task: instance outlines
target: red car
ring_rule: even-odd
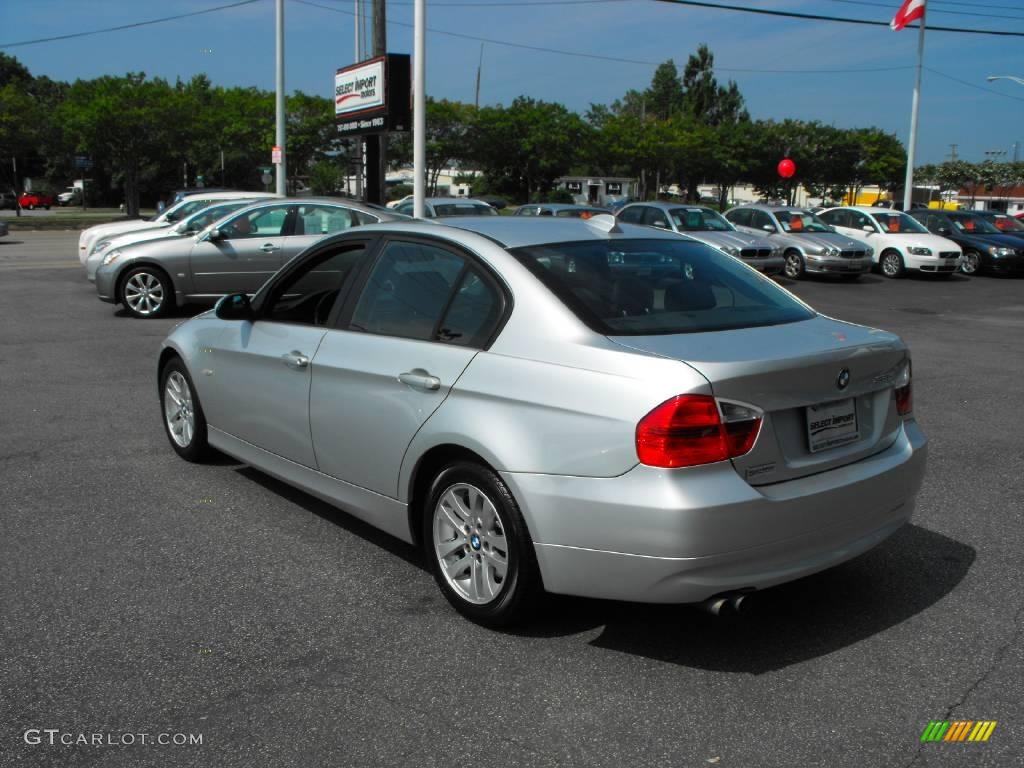
[[[49,210],[54,203],[54,199],[52,195],[46,193],[36,192],[23,192],[19,198],[19,206],[23,209],[32,209],[41,207]]]

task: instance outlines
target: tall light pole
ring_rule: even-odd
[[[276,193],[282,196],[286,194],[286,126],[284,68],[284,0],[276,0],[276,134],[275,143],[280,152],[280,158],[276,165]]]
[[[425,218],[425,129],[426,125],[425,108],[425,0],[415,0],[414,10],[413,91],[413,137],[414,191],[413,216],[417,218]]]

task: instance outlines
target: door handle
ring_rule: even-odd
[[[281,249],[277,246],[272,243],[266,243],[259,249],[265,253],[270,253]]]
[[[397,375],[400,382],[409,386],[433,391],[439,389],[441,384],[440,379],[427,373],[421,369],[415,369],[414,371],[406,372]]]
[[[298,351],[292,351],[292,352],[282,355],[281,359],[284,364],[289,367],[298,370],[304,369],[308,367],[310,361],[308,357]]]

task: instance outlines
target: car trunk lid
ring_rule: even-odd
[[[888,447],[899,433],[900,421],[893,400],[893,385],[908,355],[904,343],[892,333],[846,323],[819,315],[811,319],[789,324],[703,333],[612,337],[612,341],[630,348],[685,362],[708,379],[716,398],[752,405],[764,412],[761,431],[750,453],[732,460],[736,470],[752,485],[770,484],[809,475],[854,462]]]

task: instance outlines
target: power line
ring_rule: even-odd
[[[776,10],[703,2],[696,0],[655,0],[653,1],[675,5],[697,7],[716,10],[726,10],[747,13],[812,21],[823,21],[871,26],[889,27],[889,22],[841,17]],[[943,32],[986,35],[1009,37],[1024,37],[1024,32],[998,30],[968,29],[934,26],[928,25],[928,32]],[[907,28],[917,28],[913,25]]]
[[[968,11],[944,10],[940,8],[933,8],[929,4],[928,9],[928,14],[938,14],[993,18],[1019,20],[1024,20],[1024,16],[1013,16],[1002,14],[983,13],[976,11]],[[829,2],[841,3],[850,5],[879,7],[888,9],[894,13],[894,2],[867,2],[864,0],[829,0]],[[1011,10],[1023,10],[1019,8],[1012,8]]]
[[[1024,98],[1010,95],[993,89],[984,87],[955,77],[933,69],[929,67],[924,67],[924,69],[936,75],[968,87],[988,93],[1019,101],[1024,101]]]
[[[69,39],[116,31],[124,30],[186,18],[251,4],[263,1],[261,0],[240,0],[236,2],[206,9],[177,15],[94,30],[73,33],[24,41],[0,44],[0,49],[17,47],[35,44]]]

